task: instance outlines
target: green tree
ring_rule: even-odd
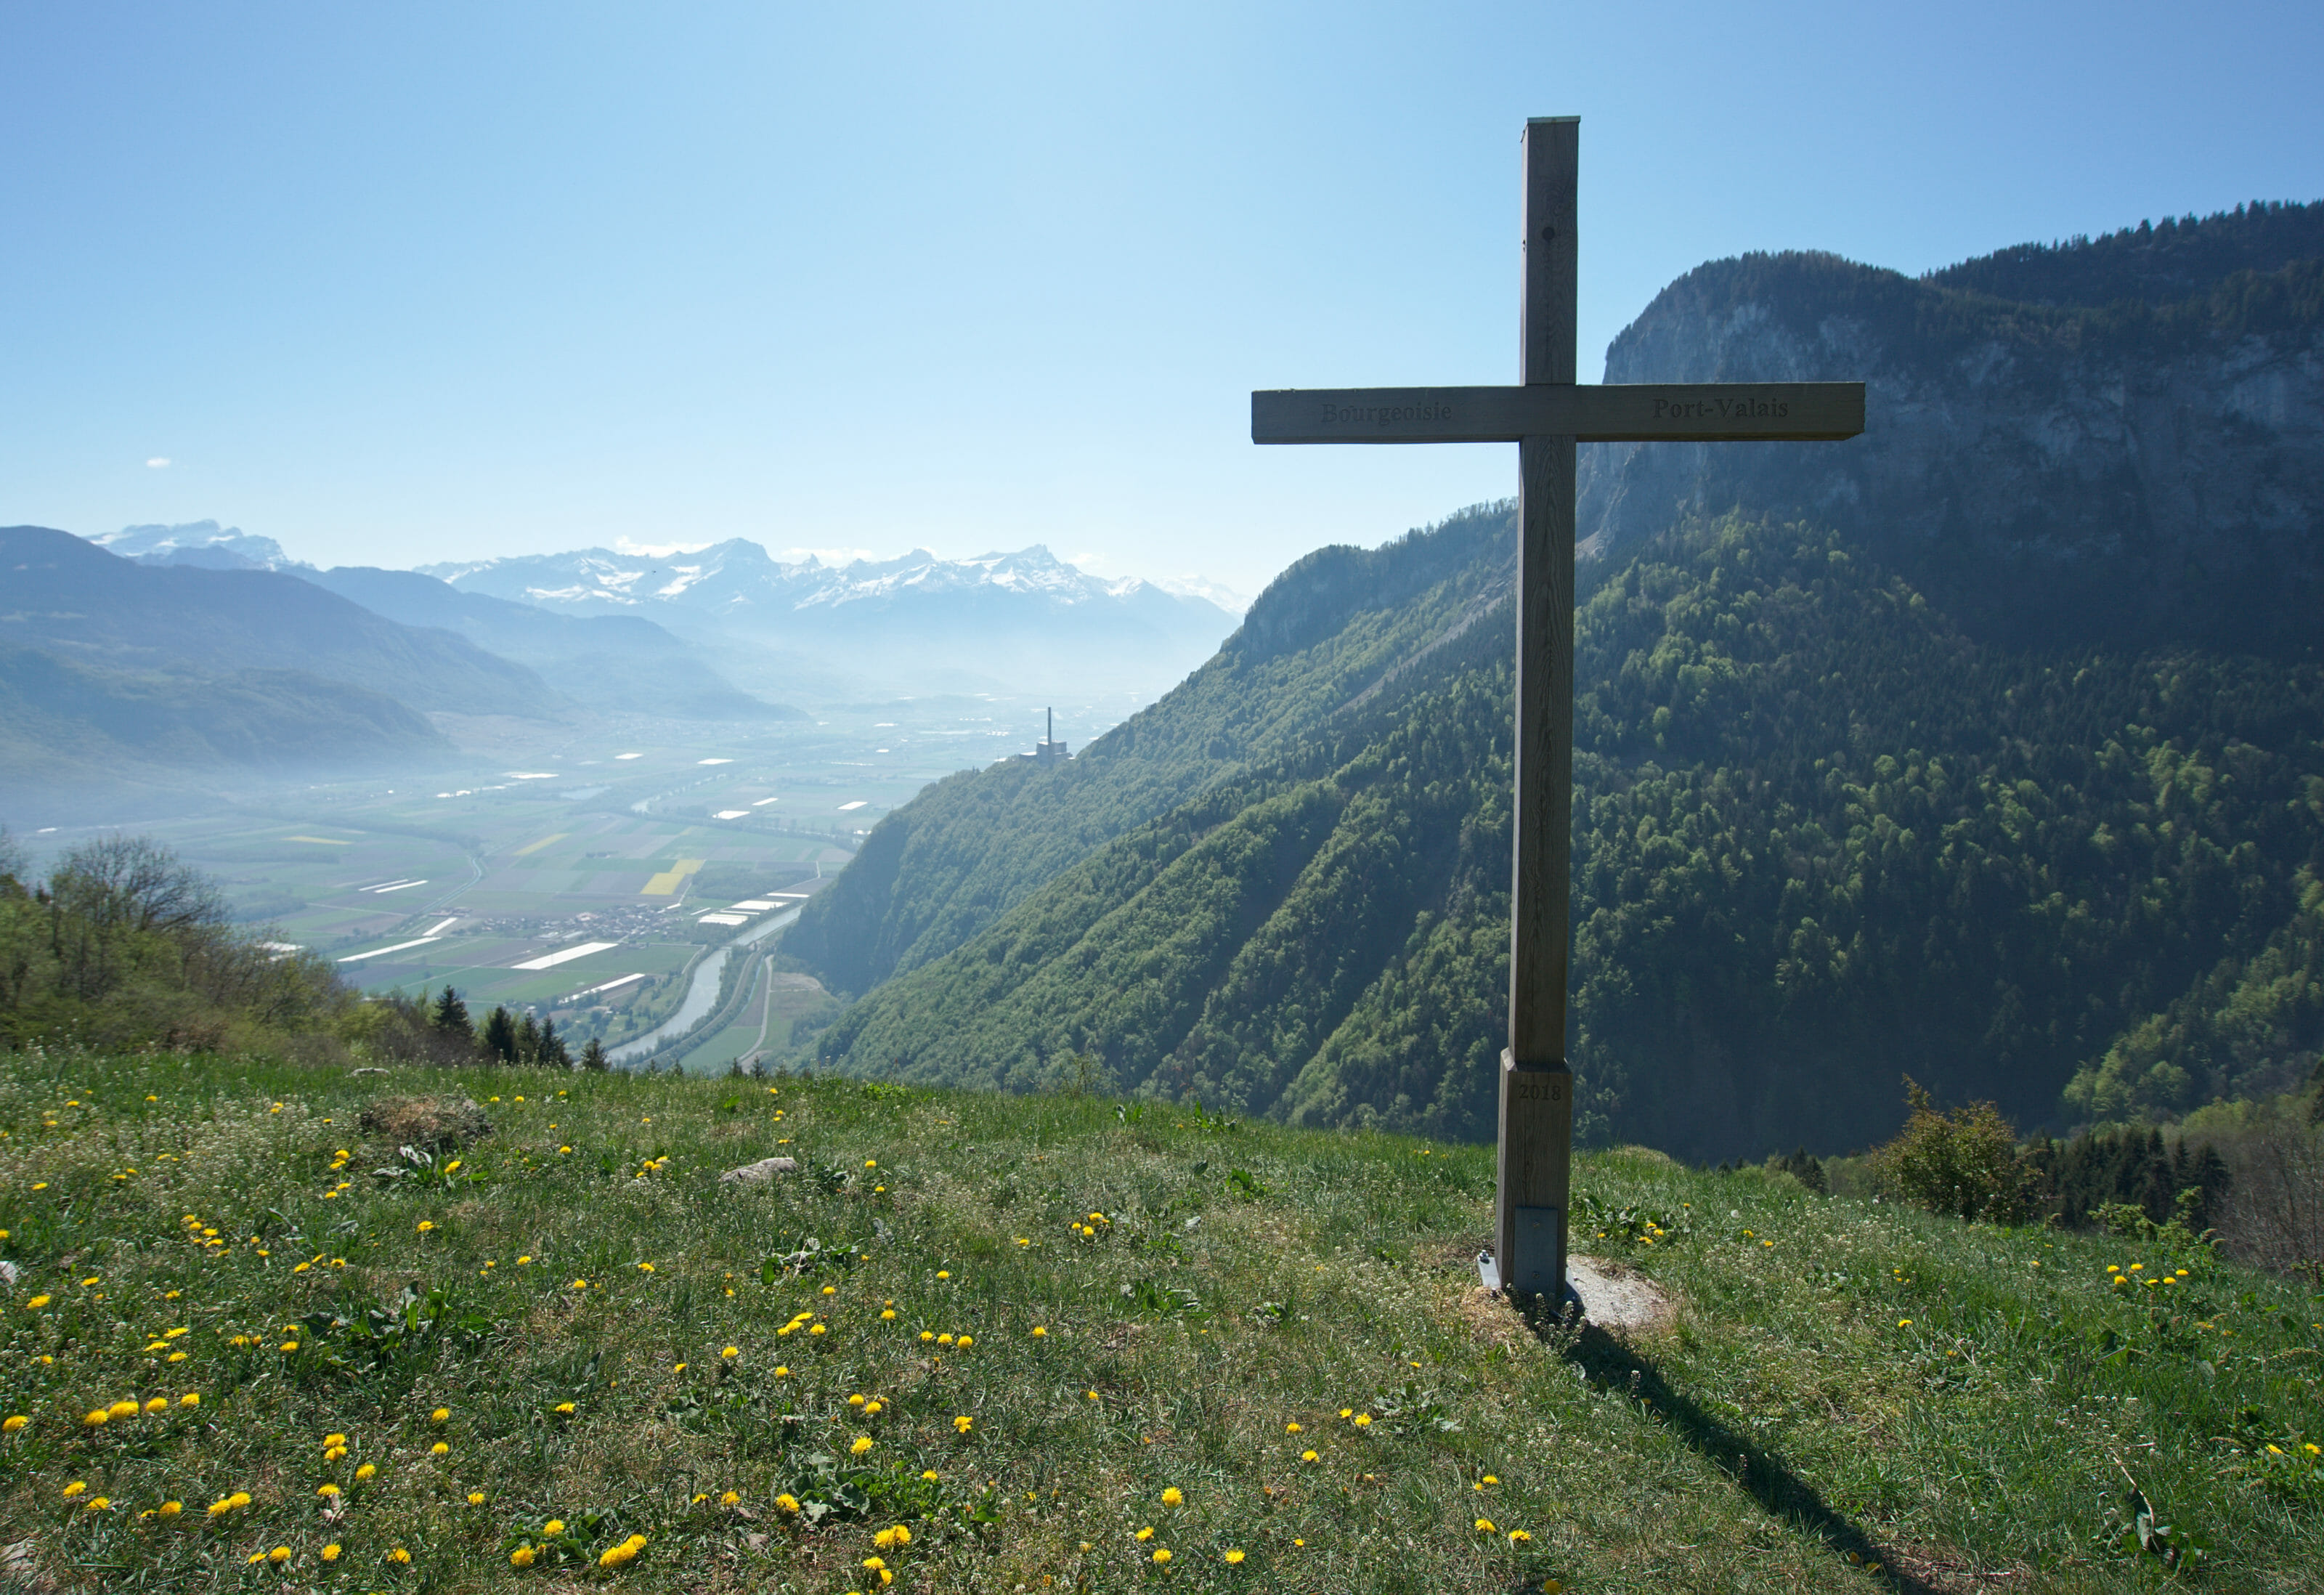
[[[2008,1223],[2021,1222],[2030,1210],[2033,1186],[2031,1172],[2017,1156],[2015,1129],[1990,1102],[1971,1102],[1950,1116],[1938,1111],[1930,1093],[1907,1076],[1904,1081],[1911,1114],[1902,1133],[1876,1155],[1882,1178],[1903,1198],[1931,1211],[1972,1220]]]
[[[495,1005],[486,1019],[482,1038],[485,1046],[503,1063],[515,1063],[520,1056],[519,1030],[514,1018],[504,1005]]]
[[[473,1024],[465,1003],[456,990],[448,983],[436,1000],[429,1021],[438,1029],[464,1038],[473,1038],[475,1033]]]

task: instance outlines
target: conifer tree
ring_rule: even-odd
[[[515,1062],[519,1055],[519,1034],[514,1019],[504,1005],[496,1005],[487,1018],[482,1038],[484,1045],[504,1063]]]
[[[539,1022],[528,1010],[517,1021],[514,1062],[525,1065],[537,1065],[541,1059],[542,1037]]]
[[[551,1019],[544,1018],[541,1022],[537,1060],[542,1066],[558,1069],[569,1069],[572,1065],[571,1056],[565,1041],[558,1033]]]
[[[431,1014],[431,1024],[438,1029],[466,1038],[474,1038],[474,1027],[464,1000],[451,985],[447,984],[437,1000]]]
[[[609,1069],[609,1062],[605,1051],[599,1039],[593,1037],[586,1041],[580,1056],[579,1065],[583,1070],[593,1072],[604,1072]]]

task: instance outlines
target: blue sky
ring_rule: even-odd
[[[1204,575],[1250,592],[1308,548],[1381,539],[1513,487],[1514,448],[1256,449],[1247,439],[1250,388],[1514,380],[1517,132],[1527,115],[1582,115],[1582,375],[1669,279],[1704,260],[1757,249],[1814,247],[1914,272],[2004,245],[2266,198],[2324,198],[2324,6],[2032,5],[131,5],[51,3],[0,10],[0,519],[98,533],[130,522],[218,517],[319,562],[399,564],[607,543],[755,539],[773,548],[970,553],[1041,541],[1107,574]]]

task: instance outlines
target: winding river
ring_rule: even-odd
[[[795,906],[775,914],[711,952],[695,966],[684,1000],[671,1016],[649,1032],[607,1050],[608,1060],[617,1065],[644,1058],[684,1033],[709,1014],[717,1003],[723,973],[729,957],[796,921],[800,910]]]

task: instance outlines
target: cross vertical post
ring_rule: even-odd
[[[1865,428],[1865,385],[1849,381],[1576,385],[1578,117],[1531,119],[1525,126],[1520,383],[1513,387],[1425,387],[1261,391],[1252,393],[1252,441],[1261,444],[1394,444],[1516,441],[1520,448],[1519,557],[1516,595],[1517,668],[1508,1039],[1498,1078],[1498,1181],[1492,1250],[1478,1260],[1486,1285],[1516,1294],[1565,1299],[1573,1079],[1565,1050],[1571,876],[1576,443],[1582,441],[1842,441]]]
[[[1516,742],[1508,1041],[1499,1076],[1495,1276],[1503,1288],[1563,1299],[1572,1110],[1572,1076],[1565,1053],[1569,925],[1576,438],[1567,434],[1526,436],[1520,439],[1519,558],[1517,585]],[[1531,119],[1523,137],[1523,280],[1520,376],[1525,387],[1572,386],[1576,381],[1578,117]]]

